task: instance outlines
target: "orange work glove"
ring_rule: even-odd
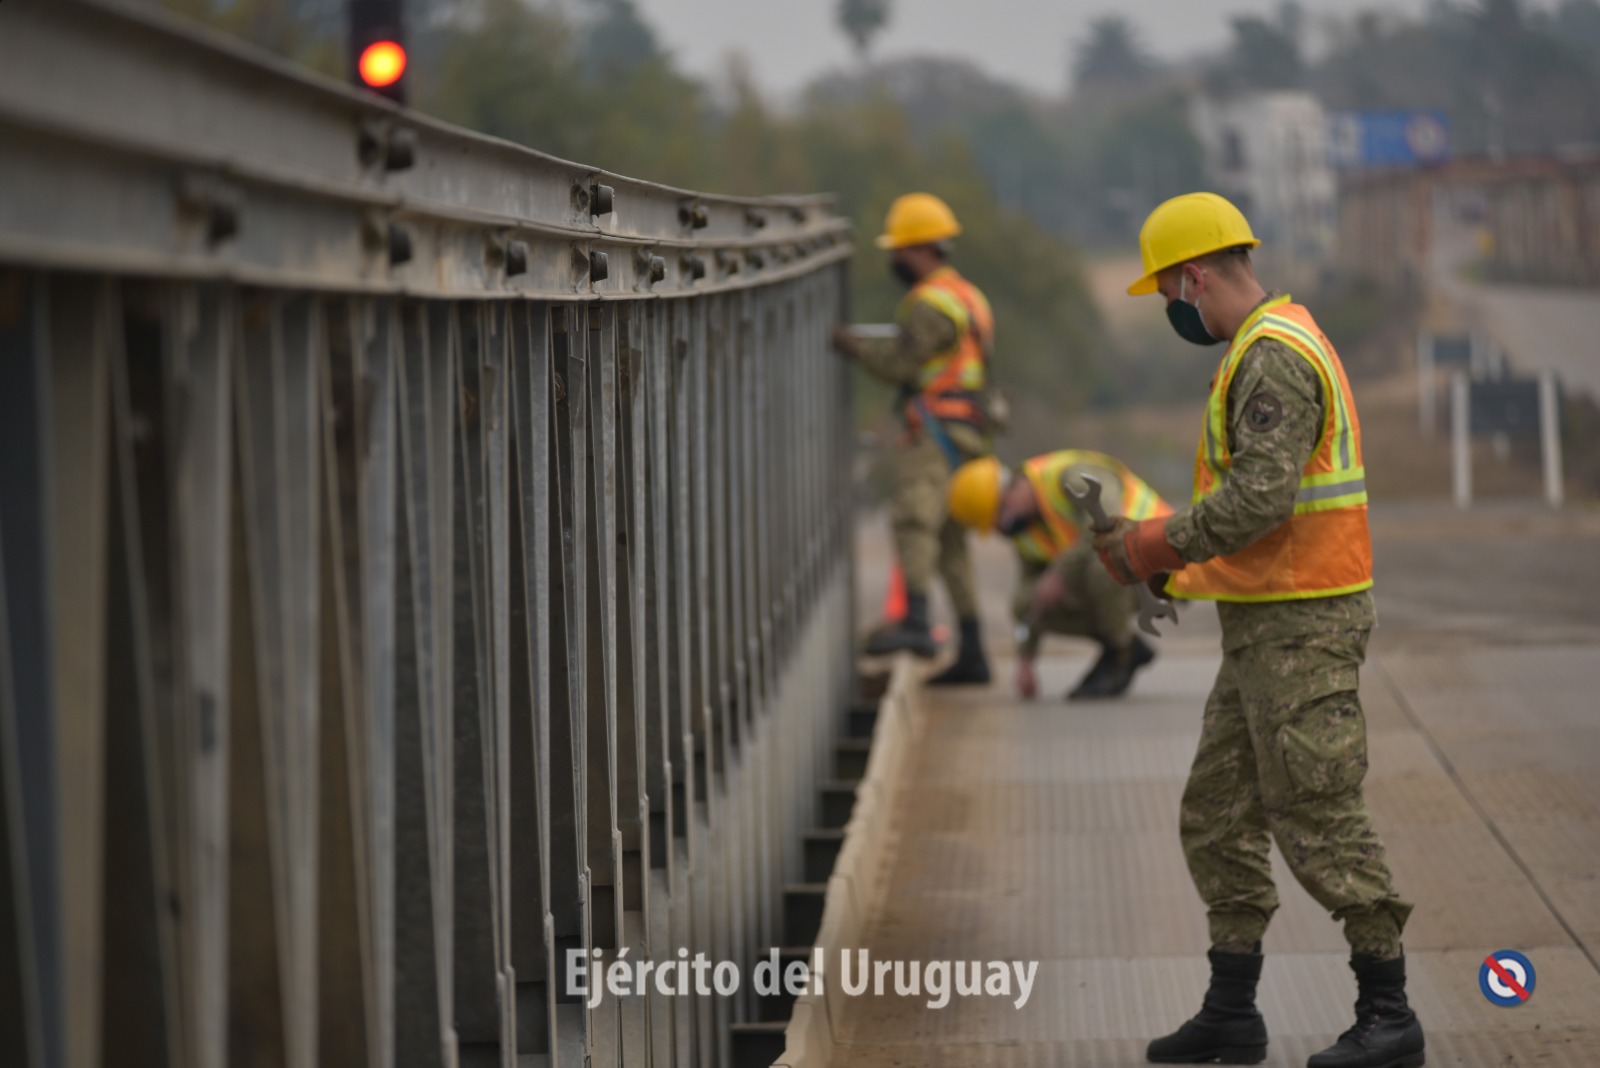
[[[1166,517],[1158,517],[1136,522],[1123,517],[1117,517],[1111,530],[1096,534],[1093,544],[1104,566],[1120,584],[1129,585],[1147,580],[1156,574],[1181,569],[1185,562],[1167,541],[1165,531]]]

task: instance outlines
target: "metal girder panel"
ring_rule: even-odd
[[[202,943],[195,927],[183,932],[169,905],[175,899],[193,906],[186,915],[198,925],[227,908],[228,851],[213,854],[205,871],[215,879],[187,896],[172,866],[174,835],[166,802],[184,776],[169,774],[171,755],[157,721],[157,692],[151,652],[155,644],[140,534],[140,509],[132,452],[135,419],[130,402],[121,286],[111,286],[94,313],[102,322],[109,387],[106,610],[105,809],[104,979],[100,993],[104,1045],[130,1065],[221,1064],[226,1054],[222,992],[228,984],[226,939]],[[206,831],[220,828],[221,841],[231,841],[225,785],[215,822],[197,826],[192,845],[201,851],[218,840]],[[237,539],[231,537],[226,550],[229,593],[239,585]],[[212,398],[226,422],[231,412],[231,397],[226,391]],[[226,745],[227,717],[218,717],[216,744]],[[223,505],[230,511],[239,504],[231,491]],[[231,617],[219,632],[231,640]],[[231,341],[235,326],[230,318],[225,327]],[[113,980],[138,975],[137,982]]]
[[[396,661],[396,598],[398,479],[396,468],[396,355],[399,343],[398,308],[391,299],[358,302],[355,307],[355,416],[357,424],[361,594],[361,651],[365,689],[365,717],[361,725],[366,778],[365,821],[367,864],[367,934],[372,962],[372,1051],[380,1068],[396,1065],[397,956],[395,707],[397,698]]]
[[[515,979],[511,961],[511,943],[508,906],[510,894],[509,760],[510,738],[508,696],[510,571],[508,453],[508,305],[486,304],[478,309],[484,326],[482,349],[488,497],[484,518],[489,527],[486,605],[488,612],[488,659],[491,702],[484,732],[485,744],[483,756],[491,788],[487,801],[491,849],[493,963],[502,1065],[512,1068],[515,1056],[514,1007]]]
[[[248,979],[267,1018],[276,1018],[282,1030],[284,1063],[309,1066],[315,1059],[315,930],[317,754],[318,505],[315,474],[318,443],[317,368],[323,359],[321,309],[315,298],[249,295],[242,309],[244,345],[236,389],[239,450],[256,693],[242,698],[257,733],[235,732],[235,755],[260,767],[234,767],[235,782],[258,782],[264,807],[265,852],[251,859],[268,877],[246,890],[273,915],[276,946],[256,946]]]
[[[618,311],[619,364],[618,403],[621,469],[618,485],[619,533],[616,544],[619,630],[618,703],[618,757],[619,767],[617,815],[627,862],[623,899],[624,910],[648,911],[648,898],[644,881],[649,861],[649,808],[647,770],[651,755],[647,748],[649,692],[646,577],[648,573],[646,389],[644,379],[646,305],[622,305]]]
[[[105,642],[82,640],[77,636],[105,634],[106,610],[102,594],[107,572],[107,526],[110,285],[104,278],[53,278],[49,294],[50,381],[48,418],[52,426],[75,426],[78,433],[50,436],[54,446],[48,475],[51,485],[80,487],[81,492],[52,494],[48,515],[40,514],[52,533],[52,594],[56,607],[52,644],[59,781],[75,784],[60,795],[62,983],[80,993],[63,1007],[64,1064],[94,1064],[100,1060],[100,1000],[105,796],[103,775],[80,775],[79,769],[105,766]]]
[[[449,409],[457,342],[451,307],[402,304],[395,311],[394,384],[396,507],[394,774],[395,810],[396,1063],[404,1064],[447,1064],[455,1049],[454,1006],[447,993],[454,988],[456,943],[454,921],[454,770],[453,692],[458,668],[450,638],[459,607],[453,595],[454,560],[459,547],[451,523],[455,481],[452,460],[456,426]]]
[[[552,519],[550,608],[552,615],[550,733],[551,859],[551,926],[557,975],[565,975],[566,953],[589,950],[589,895],[585,841],[584,710],[586,688],[584,563],[585,497],[583,474],[587,461],[585,338],[578,307],[551,305],[550,385],[552,391],[550,509]],[[586,1056],[589,1034],[587,1007],[558,980],[554,1037],[556,1062]]]
[[[495,673],[494,565],[495,535],[492,514],[496,492],[493,476],[499,386],[493,368],[499,333],[481,305],[467,305],[455,309],[460,341],[454,357],[462,413],[455,439],[458,480],[454,503],[456,544],[453,594],[457,616],[472,623],[455,628],[453,719],[455,831],[453,904],[455,921],[454,1024],[459,1043],[472,1046],[480,1058],[500,1043],[497,917],[497,763],[500,746]]]
[[[617,310],[619,476],[617,485],[618,533],[616,555],[618,626],[617,813],[621,866],[617,891],[623,922],[621,943],[638,961],[651,955],[651,903],[649,897],[649,800],[646,790],[647,738],[644,569],[645,540],[642,527],[645,502],[645,397],[642,379],[644,304],[620,305]],[[647,994],[620,1002],[620,1063],[630,1068],[650,1063],[650,999]]]
[[[587,849],[591,891],[595,896],[593,947],[613,949],[620,945],[621,903],[617,890],[620,862],[620,836],[617,825],[617,582],[616,578],[617,510],[617,365],[615,309],[609,306],[587,306],[579,313],[585,317],[588,354],[586,369],[590,403],[589,502],[593,521],[587,546],[589,615],[586,642],[588,688],[585,708],[588,730],[586,773],[588,777]]]
[[[672,302],[670,391],[671,421],[668,436],[668,453],[671,465],[672,559],[676,692],[672,723],[682,768],[674,781],[680,788],[680,835],[685,839],[687,864],[695,865],[699,834],[691,813],[700,788],[701,771],[696,760],[695,739],[699,729],[695,667],[697,655],[692,622],[694,593],[691,521],[690,395],[692,384],[690,359],[693,343],[689,302]]]
[[[762,357],[756,327],[768,294],[741,294],[733,387],[734,496],[731,509],[734,518],[733,545],[734,568],[738,578],[738,596],[734,607],[740,699],[744,707],[745,732],[752,740],[755,752],[754,776],[763,784],[782,783],[782,769],[773,761],[769,745],[758,744],[760,738],[772,736],[764,721],[770,710],[761,667],[760,602],[757,544],[758,516],[758,482],[755,447],[757,428],[754,395],[756,369]],[[751,930],[757,947],[775,945],[778,880],[773,868],[777,849],[774,804],[781,789],[769,788],[757,791],[753,811],[759,843],[752,859],[751,878],[756,901]]]
[[[322,407],[320,485],[324,503],[322,593],[321,828],[318,899],[320,914],[318,991],[322,1004],[339,1006],[318,1016],[320,1062],[378,1065],[385,1022],[379,1018],[373,930],[373,822],[371,818],[372,753],[367,746],[366,674],[363,669],[363,612],[361,444],[367,418],[356,401],[362,381],[361,322],[365,311],[344,300],[327,312],[327,359],[320,370]]]
[[[48,527],[50,479],[50,323],[48,286],[43,279],[0,273],[0,492],[0,769],[5,773],[4,810],[7,872],[0,900],[10,906],[0,944],[7,952],[0,962],[0,988],[21,1008],[10,1025],[0,1028],[0,1052],[24,1065],[55,1065],[63,1056],[62,950],[58,807],[57,715],[53,704],[50,611],[51,539]]]
[[[0,507],[1,1000],[21,1007],[0,1026],[0,1060],[49,1065],[394,1065],[728,1063],[728,1022],[751,1018],[753,1000],[660,996],[590,1009],[563,988],[566,951],[626,950],[660,960],[701,952],[749,967],[774,939],[852,668],[840,568],[848,572],[848,371],[825,350],[848,249],[825,200],[713,198],[619,178],[432,123],[110,0],[9,0],[0,54],[0,142],[14,195],[0,210],[0,288],[0,343],[9,346]],[[597,185],[614,186],[617,211],[590,214]],[[608,276],[591,278],[590,251],[608,252]],[[394,256],[396,226],[409,238],[410,261]]]
[[[551,512],[552,356],[549,307],[533,304],[525,314],[512,314],[510,375],[521,541],[519,596],[514,596],[511,612],[523,611],[526,660],[519,660],[513,644],[512,699],[512,903],[510,915],[517,980],[518,1054],[538,1054],[554,1060],[560,1039],[556,1001],[559,978],[552,899],[551,690],[552,625]],[[526,701],[518,698],[518,679],[528,677]],[[512,560],[513,586],[520,567],[515,551]]]
[[[723,594],[721,520],[721,383],[725,342],[724,301],[717,296],[699,302],[704,312],[702,367],[698,375],[697,478],[700,488],[697,513],[702,611],[699,618],[703,639],[704,693],[707,721],[706,754],[711,783],[707,804],[709,839],[713,844],[713,861],[707,873],[710,886],[708,948],[712,961],[732,959],[731,924],[737,905],[730,883],[730,872],[739,847],[732,830],[736,804],[729,753],[731,744],[726,683],[722,671]],[[718,998],[713,1004],[713,1026],[720,1043],[732,1018],[727,999]]]
[[[174,644],[178,675],[175,696],[178,727],[171,794],[180,799],[186,827],[179,837],[177,884],[184,888],[186,927],[182,946],[194,1012],[193,1055],[197,1064],[222,1063],[225,1020],[222,986],[226,967],[229,842],[229,636],[230,599],[241,594],[228,578],[234,567],[229,531],[233,517],[234,387],[238,354],[236,294],[213,286],[170,289],[165,298],[165,390],[171,410],[185,413],[169,441],[179,634]],[[298,918],[302,925],[313,921],[302,885]],[[301,440],[298,458],[303,464],[315,452],[316,442]],[[302,822],[297,846],[302,856],[309,845]],[[308,966],[306,933],[301,934],[302,967]],[[112,329],[101,312],[102,331]],[[301,397],[302,412],[313,402]],[[309,576],[301,574],[301,593]]]
[[[588,349],[585,369],[589,399],[588,506],[591,519],[586,547],[588,623],[584,636],[587,686],[583,712],[586,722],[586,847],[591,905],[588,949],[606,951],[600,960],[612,959],[622,940],[621,900],[617,889],[620,864],[616,811],[616,583],[615,579],[616,501],[615,338],[614,307],[591,305],[581,309]],[[617,1003],[609,997],[590,1009],[589,1058],[594,1065],[613,1066],[619,1063]]]

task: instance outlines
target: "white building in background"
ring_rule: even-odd
[[[1248,217],[1257,236],[1264,242],[1263,255],[1277,270],[1292,269],[1294,274],[1309,279],[1334,257],[1337,222],[1337,183],[1330,163],[1326,112],[1316,98],[1305,91],[1264,91],[1221,98],[1202,96],[1193,97],[1190,123],[1202,147],[1214,190],[1234,201]]]

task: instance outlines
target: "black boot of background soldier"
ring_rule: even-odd
[[[926,681],[927,686],[976,685],[990,683],[991,674],[982,644],[980,625],[977,618],[962,619],[960,626],[960,640],[957,658],[949,667]]]
[[[1419,1068],[1425,1063],[1423,1031],[1420,1022],[1409,1006],[1405,992],[1405,957],[1381,961],[1371,957],[1353,956],[1350,961],[1358,983],[1355,1024],[1341,1036],[1335,1045],[1310,1057],[1307,1068]]]
[[[927,597],[925,593],[908,593],[906,600],[906,611],[903,618],[880,628],[869,637],[864,649],[865,655],[880,656],[905,651],[924,659],[932,659],[938,654],[938,648],[929,624]]]
[[[1147,1059],[1154,1063],[1174,1064],[1193,1063],[1258,1064],[1265,1059],[1268,1038],[1265,1023],[1255,1004],[1256,989],[1261,973],[1263,957],[1259,952],[1237,953],[1211,949],[1208,954],[1212,970],[1211,982],[1200,1012],[1172,1034],[1152,1041],[1147,1048]]]
[[[1098,661],[1067,696],[1068,701],[1107,698],[1120,696],[1127,691],[1136,672],[1153,661],[1157,653],[1136,634],[1125,644],[1120,647],[1102,640],[1102,653]]]

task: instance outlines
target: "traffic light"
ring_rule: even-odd
[[[349,0],[349,72],[353,83],[401,104],[406,104],[405,75],[408,59],[405,43],[401,0]]]

